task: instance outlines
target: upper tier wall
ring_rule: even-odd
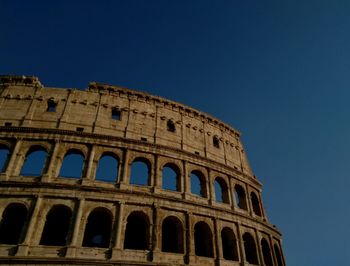
[[[71,130],[82,130],[88,133],[94,133],[140,140],[180,149],[191,153],[195,153],[238,170],[249,176],[253,177],[245,152],[239,138],[240,134],[235,130],[217,119],[189,107],[166,99],[141,92],[119,87],[95,83],[90,83],[89,88],[85,91],[70,89],[44,88],[36,77],[12,76],[0,76],[0,126],[7,125],[17,126]],[[167,124],[170,119],[175,124],[175,132],[168,131]],[[54,112],[47,111],[49,101],[57,104]],[[112,110],[120,110],[120,119],[112,119]],[[213,141],[214,137],[219,141],[218,145],[214,145]]]

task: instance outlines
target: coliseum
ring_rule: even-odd
[[[212,116],[170,100],[125,88],[92,82],[85,91],[72,89],[51,88],[43,87],[37,77],[13,76],[0,76],[0,218],[0,264],[11,265],[220,265],[252,265],[285,266],[280,233],[268,220],[261,199],[262,185],[253,174],[240,139],[240,133]]]

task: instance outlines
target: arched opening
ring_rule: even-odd
[[[263,257],[265,265],[266,266],[273,266],[273,261],[272,259],[270,247],[266,239],[263,238],[261,241],[261,245],[262,249]]]
[[[224,227],[221,232],[222,248],[223,252],[223,256],[225,260],[239,261],[238,260],[238,254],[236,238],[232,229],[227,227]]]
[[[162,175],[162,188],[166,190],[179,191],[180,191],[179,176],[179,169],[173,164],[167,164],[163,166]]]
[[[0,244],[8,244],[12,245],[19,244],[24,225],[27,219],[28,212],[26,206],[22,204],[16,203],[12,203],[7,206],[3,213],[2,218],[0,225]]]
[[[236,204],[238,208],[245,210],[247,210],[246,194],[245,193],[244,188],[237,184],[235,186],[235,192]]]
[[[220,141],[218,137],[219,136],[214,136],[213,139],[213,146],[217,148],[220,148]]]
[[[47,152],[43,147],[39,146],[35,146],[35,147],[30,148],[26,155],[23,166],[22,167],[20,175],[25,176],[33,176],[38,177],[36,176],[41,176],[45,167],[47,156]]]
[[[210,228],[207,223],[203,222],[197,222],[194,228],[195,248],[195,254],[198,256],[209,257],[213,257],[213,246],[212,233]]]
[[[61,177],[72,178],[76,178],[78,179],[82,177],[84,165],[84,156],[82,152],[78,150],[74,149],[72,149],[67,152],[63,160],[60,171],[59,176]]]
[[[119,164],[118,160],[114,155],[108,154],[104,154],[99,160],[95,179],[100,181],[111,182],[116,182],[118,171]]]
[[[43,232],[40,241],[40,245],[61,246],[65,246],[67,243],[68,234],[71,221],[72,213],[71,209],[69,207],[62,205],[56,205],[51,208],[46,217],[46,220]]]
[[[0,145],[0,172],[5,172],[6,170],[7,165],[9,160],[10,151],[8,147],[4,145]]]
[[[228,188],[226,182],[221,178],[217,177],[215,180],[214,184],[216,201],[221,203],[225,203],[228,204],[229,202]]]
[[[277,261],[277,266],[283,266],[282,258],[279,247],[278,248],[277,244],[274,244],[274,248],[275,254]]]
[[[168,120],[167,123],[167,130],[170,132],[175,132],[176,130],[175,124],[172,120]]]
[[[205,180],[203,175],[200,171],[194,170],[196,171],[192,171],[190,176],[191,182],[191,193],[202,197],[206,197],[206,187]]]
[[[124,249],[144,250],[148,250],[149,248],[149,220],[146,214],[137,211],[130,214],[127,219],[124,242]]]
[[[105,208],[100,207],[93,210],[88,217],[88,218],[84,234],[83,245],[85,247],[89,247],[108,248],[110,244],[111,231],[112,227],[112,215],[109,210]]]
[[[162,251],[164,252],[179,253],[183,253],[184,251],[183,231],[183,227],[181,221],[177,218],[173,216],[171,216],[164,219],[162,225]]]
[[[130,175],[130,184],[137,185],[145,186],[149,185],[150,165],[149,161],[143,158],[136,158],[133,162],[131,166]]]
[[[258,265],[258,261],[257,254],[256,246],[255,242],[253,238],[249,233],[245,233],[243,236],[244,248],[246,261],[251,264],[253,264]]]
[[[253,192],[251,192],[251,200],[254,214],[258,216],[261,216],[261,213],[259,201],[255,193]]]

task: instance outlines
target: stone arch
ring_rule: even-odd
[[[215,194],[216,200],[217,202],[229,204],[229,197],[228,186],[226,182],[223,178],[219,177],[216,177],[214,183]]]
[[[91,247],[108,248],[110,244],[111,233],[112,229],[112,213],[107,208],[101,207],[97,207],[91,211],[88,217],[85,229],[83,241],[83,247]]]
[[[72,214],[72,210],[68,207],[62,204],[58,204],[53,206],[50,210],[46,216],[45,226],[44,227],[40,242],[40,245],[59,246],[65,246],[68,241],[68,234],[71,222]]]
[[[133,161],[130,168],[130,184],[137,185],[146,186],[150,185],[151,164],[149,160],[143,157],[138,157],[133,160]]]
[[[263,215],[261,213],[260,204],[259,200],[257,196],[254,192],[251,192],[250,197],[251,195],[251,200],[253,211],[255,215],[259,216]]]
[[[206,183],[205,178],[201,171],[197,170],[193,170],[190,175],[191,187],[191,193],[205,198],[207,195]]]
[[[181,190],[180,185],[180,171],[178,167],[178,166],[173,163],[166,163],[162,168],[162,188],[166,190],[179,191]]]
[[[119,179],[118,178],[119,158],[113,153],[109,152],[105,152],[100,156],[97,167],[95,176],[95,180],[109,182],[115,182]]]
[[[48,156],[47,150],[43,146],[35,145],[31,147],[30,147],[25,156],[24,162],[21,169],[20,175],[23,176],[33,176],[37,177],[42,175],[43,174]]]
[[[23,232],[24,226],[27,220],[28,212],[27,208],[24,204],[18,203],[10,203],[5,209],[3,213],[0,225],[0,244],[11,244],[13,245],[21,243],[21,237]]]
[[[265,266],[273,266],[273,259],[272,259],[270,246],[268,242],[265,238],[262,238],[261,241],[261,247],[263,255],[263,259],[265,264]]]
[[[195,252],[196,256],[210,257],[214,257],[213,246],[213,237],[212,232],[209,226],[206,222],[200,221],[195,224],[194,229]]]
[[[4,144],[0,144],[0,172],[5,172],[10,158],[10,150],[8,146]]]
[[[149,230],[150,224],[148,216],[142,211],[134,211],[128,215],[125,232],[124,243],[124,249],[143,250],[149,250],[149,242],[150,232]]]
[[[237,184],[235,186],[235,192],[236,204],[238,208],[245,210],[247,210],[247,205],[246,194],[244,189],[241,185]]]
[[[257,265],[258,263],[257,250],[255,241],[253,237],[250,233],[247,232],[243,234],[243,240],[245,255],[245,259],[248,263]]]
[[[59,175],[61,177],[71,178],[75,178],[77,179],[82,178],[83,174],[84,167],[85,161],[85,157],[83,152],[77,149],[69,149],[66,153],[63,160],[60,170]]]
[[[237,241],[234,233],[232,229],[228,227],[224,227],[221,231],[221,238],[222,244],[223,256],[225,260],[237,261],[239,260],[238,256]]]
[[[164,252],[177,253],[184,253],[184,234],[183,225],[182,223],[177,217],[173,216],[168,216],[163,220],[162,225],[162,251]]]
[[[277,266],[283,266],[283,263],[281,254],[280,249],[277,244],[274,244],[274,250],[277,262]]]

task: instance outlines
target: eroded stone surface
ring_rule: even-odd
[[[3,224],[11,204],[20,204],[27,209],[27,215],[17,244],[0,244],[0,264],[57,265],[256,265],[285,265],[281,245],[281,236],[278,230],[268,222],[261,200],[261,184],[252,173],[238,131],[211,116],[175,102],[145,93],[105,84],[91,83],[86,91],[43,87],[37,77],[11,76],[0,76],[0,142],[2,149],[8,149],[10,154],[0,177],[0,212]],[[61,246],[44,245],[41,239],[51,210],[58,206],[66,208],[71,214],[65,244]],[[85,237],[90,216],[96,209],[98,215],[107,215],[110,220],[110,236],[106,247],[87,247]],[[132,223],[130,216],[135,215],[141,219],[136,222],[146,223],[146,243],[142,250],[125,249],[127,227]],[[60,170],[67,152],[80,152],[85,163],[81,178],[60,178]],[[113,182],[96,181],[96,173],[101,157],[106,154],[113,155],[118,161],[117,174]],[[23,166],[30,153],[38,150],[47,151],[47,158],[41,174],[36,176],[22,175]],[[130,184],[130,169],[135,158],[148,163],[149,171],[147,186]],[[177,173],[177,191],[163,190],[162,171],[164,165],[171,165]],[[198,172],[202,179],[203,197],[191,193],[191,176],[192,172]],[[177,253],[163,251],[171,248],[163,241],[174,241],[171,229],[164,229],[164,220],[169,222],[168,228],[174,224],[178,234],[175,238]],[[223,189],[223,202],[217,202],[215,192],[215,179]],[[248,233],[252,238],[256,251],[255,257],[246,241]],[[203,248],[198,242],[198,231],[207,236]],[[210,251],[204,250],[210,245]]]

